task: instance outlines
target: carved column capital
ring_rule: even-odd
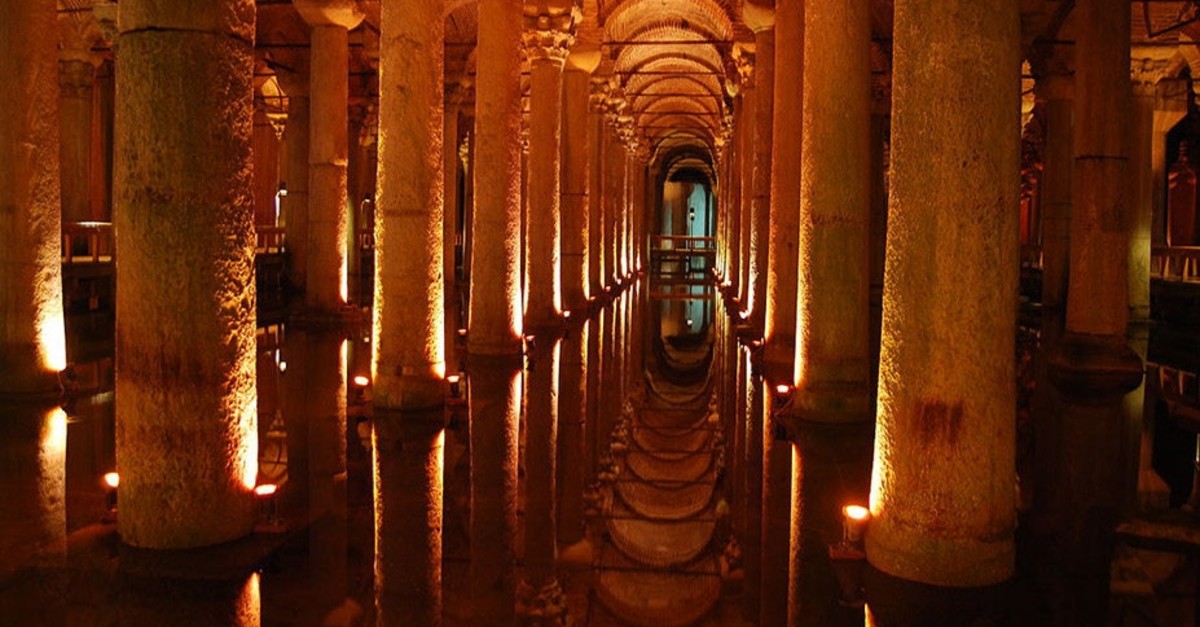
[[[1144,95],[1153,96],[1155,92],[1155,87],[1160,80],[1166,76],[1171,65],[1171,60],[1167,58],[1134,58],[1130,60],[1131,84],[1135,95]]]
[[[564,13],[553,13],[549,12],[533,14],[525,13],[525,29],[522,34],[523,51],[526,57],[531,63],[548,62],[564,65],[574,41],[577,21],[576,12],[572,10]]]

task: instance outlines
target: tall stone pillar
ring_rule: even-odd
[[[520,351],[522,334],[521,255],[520,227],[521,223],[521,97],[520,90],[522,18],[519,10],[503,0],[481,0],[480,34],[476,91],[476,162],[488,165],[474,170],[474,207],[472,233],[471,288],[468,350],[473,354],[514,356]]]
[[[871,194],[871,125],[870,0],[808,0],[805,4],[802,128],[805,152],[800,181],[800,238],[803,248],[799,263],[794,379],[797,390],[787,417],[795,446],[793,461],[789,625],[861,625],[861,615],[838,605],[836,580],[828,558],[828,546],[839,541],[842,505],[865,502],[869,482],[874,411],[869,332],[869,250]]]
[[[1035,61],[1034,70],[1039,74],[1035,86],[1036,96],[1044,102],[1043,109],[1045,124],[1045,146],[1043,156],[1043,170],[1039,192],[1041,205],[1042,259],[1042,304],[1045,309],[1057,312],[1061,317],[1066,303],[1072,196],[1073,160],[1072,102],[1073,82],[1069,69],[1061,57],[1044,55]]]
[[[66,347],[63,317],[60,257],[61,229],[59,150],[58,93],[55,37],[55,5],[45,0],[31,1],[10,0],[0,3],[0,31],[8,49],[0,58],[0,78],[6,86],[0,99],[0,171],[0,312],[0,397],[53,396],[60,392],[57,373],[66,367]]]
[[[1121,415],[1121,399],[1140,384],[1143,372],[1141,359],[1126,343],[1129,308],[1129,249],[1131,204],[1130,136],[1126,133],[1103,133],[1104,128],[1128,129],[1133,121],[1130,77],[1127,67],[1131,27],[1127,6],[1110,0],[1091,0],[1076,5],[1075,160],[1067,307],[1064,336],[1048,357],[1049,378],[1066,402],[1057,415],[1063,445],[1058,462],[1038,489],[1055,497],[1044,515],[1049,521],[1053,552],[1051,565],[1056,575],[1051,607],[1057,624],[1089,624],[1103,621],[1107,605],[1112,536],[1118,516],[1132,501],[1134,478],[1128,473],[1131,431]]]
[[[751,313],[749,320],[755,329],[762,329],[765,319],[765,295],[769,257],[769,241],[772,133],[774,109],[774,84],[775,44],[774,13],[769,9],[756,8],[749,4],[750,8],[745,11],[747,22],[755,32],[755,84],[756,100],[754,126],[755,137],[751,171],[753,183],[750,196],[751,216],[748,224],[750,232],[749,283],[746,307]]]
[[[117,284],[117,461],[121,479],[121,538],[127,544],[148,548],[176,549],[218,544],[249,533],[255,518],[252,491],[257,480],[257,424],[254,353],[255,343],[254,235],[251,166],[253,50],[255,9],[252,0],[221,0],[203,6],[168,5],[150,0],[121,2],[116,154],[116,230],[121,279]]]
[[[440,6],[418,0],[384,3],[381,19],[380,126],[375,251],[373,371],[376,522],[377,615],[384,624],[440,625],[442,617],[442,477],[444,435],[445,311],[443,272],[444,115],[443,76],[444,20]]]
[[[311,28],[309,177],[308,266],[306,271],[305,304],[310,311],[319,315],[337,314],[346,304],[348,295],[348,268],[347,231],[349,224],[347,197],[349,66],[348,32],[361,22],[363,15],[356,3],[343,0],[295,0],[294,6]]]
[[[523,34],[524,52],[531,66],[528,195],[529,218],[525,242],[527,263],[525,326],[528,331],[544,331],[559,321],[562,307],[560,241],[563,69],[574,35],[574,17],[569,12],[564,15],[545,14],[525,15],[526,29]]]
[[[91,52],[92,37],[88,34],[90,14],[67,13],[60,15],[59,85],[61,130],[60,135],[60,152],[62,216],[65,223],[90,220],[90,175],[94,90],[96,71]]]
[[[607,146],[604,113],[605,90],[608,84],[605,77],[593,76],[589,85],[587,129],[588,151],[590,156],[589,171],[587,274],[589,299],[600,296],[606,283],[603,276],[603,223],[604,201],[606,193],[604,167],[606,161],[605,150]]]
[[[800,198],[797,182],[801,176],[801,158],[804,50],[804,3],[800,0],[778,0],[775,4],[775,27],[777,44],[774,49],[775,78],[773,91],[770,189],[769,236],[764,317],[764,385],[772,400],[763,404],[769,408],[775,404],[773,393],[776,385],[792,385],[796,320]],[[783,625],[787,622],[790,530],[792,446],[786,430],[770,408],[764,409],[763,464],[763,514],[761,552],[760,624]]]
[[[459,151],[460,108],[457,102],[462,87],[446,90],[443,130],[443,152],[442,156],[443,178],[443,268],[445,327],[445,346],[452,347],[457,340],[457,329],[465,326],[465,315],[461,315],[459,309],[461,287],[456,272],[457,235],[461,228],[459,209],[460,201],[459,175],[461,166]]]
[[[308,262],[309,206],[309,168],[310,112],[308,59],[298,54],[288,59],[292,72],[280,71],[275,73],[288,99],[287,119],[283,140],[284,161],[282,165],[281,179],[287,190],[287,195],[281,198],[281,211],[284,223],[284,234],[288,256],[287,274],[290,285],[295,288],[303,289],[306,283]]]
[[[569,66],[564,83],[562,119],[564,142],[561,198],[562,270],[562,299],[564,308],[580,315],[584,314],[591,289],[589,284],[591,239],[590,182],[592,166],[592,146],[590,141],[592,121],[588,110],[590,67],[578,68],[576,58],[584,55],[573,55],[568,60]]]
[[[1129,261],[1129,299],[1130,320],[1128,335],[1130,345],[1143,361],[1147,358],[1150,328],[1150,268],[1154,218],[1166,214],[1166,167],[1167,133],[1183,119],[1187,112],[1186,87],[1183,82],[1163,81],[1169,61],[1143,50],[1135,52],[1132,68],[1134,122],[1131,126],[1131,159],[1133,200],[1130,204]],[[1140,506],[1168,508],[1169,488],[1152,467],[1154,431],[1152,420],[1146,421],[1144,381],[1123,399],[1125,422],[1129,430],[1126,443],[1128,472],[1137,477],[1137,499]]]
[[[730,139],[725,148],[726,174],[722,187],[726,208],[725,213],[727,217],[726,244],[726,281],[730,283],[735,297],[740,289],[740,281],[742,264],[741,253],[741,205],[740,196],[741,188],[740,181],[742,153],[742,135],[745,127],[743,123],[745,107],[745,94],[740,92],[734,97],[733,118],[730,128]]]
[[[741,226],[738,246],[741,265],[736,283],[740,300],[740,312],[748,313],[751,305],[751,242],[754,225],[753,218],[754,177],[753,172],[756,140],[758,99],[755,81],[755,54],[752,49],[738,57],[738,70],[741,83],[740,98],[742,106],[737,134],[737,180],[739,205],[738,210],[738,222]]]
[[[617,255],[618,247],[617,226],[623,200],[624,156],[624,148],[618,140],[612,127],[617,116],[614,112],[616,105],[611,99],[606,103],[610,125],[604,152],[605,160],[605,184],[604,211],[602,216],[603,242],[603,281],[606,287],[612,287],[620,270],[620,262]]]
[[[977,587],[1004,581],[1013,575],[1015,419],[1014,354],[1018,270],[1017,181],[1019,162],[1019,119],[1020,29],[1017,3],[1011,0],[963,5],[950,14],[928,0],[903,0],[896,5],[893,89],[892,165],[875,456],[870,503],[872,518],[866,537],[866,556],[873,567],[895,578],[940,586]],[[887,602],[905,599],[873,599],[868,587],[868,601],[876,618],[885,625],[894,610]],[[938,95],[954,94],[953,107]],[[957,181],[949,189],[938,182]],[[948,269],[944,259],[957,261]]]

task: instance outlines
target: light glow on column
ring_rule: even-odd
[[[46,315],[39,321],[37,333],[43,366],[55,372],[62,372],[67,366],[66,341],[65,334],[64,317],[59,306],[58,311]]]

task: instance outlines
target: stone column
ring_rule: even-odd
[[[588,233],[587,267],[588,275],[588,299],[601,296],[605,284],[603,273],[603,220],[605,189],[604,165],[607,159],[604,151],[606,147],[604,119],[604,91],[607,86],[607,79],[603,77],[593,76],[589,84],[588,115],[588,152],[591,159],[589,164]]]
[[[443,202],[443,269],[445,325],[445,345],[452,348],[457,340],[457,329],[465,327],[465,315],[461,315],[458,308],[461,301],[459,294],[461,288],[456,271],[457,235],[461,227],[459,209],[460,204],[459,175],[461,163],[459,152],[460,107],[457,103],[461,87],[446,91],[443,130],[443,155],[442,160],[444,189]]]
[[[837,604],[837,585],[828,557],[828,546],[840,540],[841,507],[849,503],[865,503],[870,476],[872,423],[874,416],[869,330],[869,250],[871,191],[871,119],[870,0],[807,0],[805,8],[802,127],[805,158],[800,180],[800,240],[804,249],[799,262],[794,379],[796,388],[792,406],[786,415],[796,450],[793,460],[789,625],[861,625],[862,616]]]
[[[349,66],[348,32],[361,22],[363,15],[356,3],[343,0],[295,0],[294,6],[311,28],[310,82],[309,213],[305,305],[314,315],[332,315],[338,313],[346,304],[348,296],[348,256],[346,237],[349,221],[347,201]]]
[[[285,229],[284,235],[288,254],[288,280],[293,288],[303,289],[306,283],[308,263],[309,205],[309,163],[310,119],[309,78],[307,58],[295,55],[289,61],[294,72],[279,71],[276,75],[288,99],[287,119],[283,140],[284,162],[282,166],[282,181],[287,187],[287,195],[281,199],[281,208]]]
[[[1065,305],[1068,270],[1072,192],[1073,145],[1072,116],[1073,79],[1063,59],[1043,55],[1034,68],[1039,74],[1035,87],[1037,97],[1044,101],[1045,139],[1040,194],[1042,225],[1042,304],[1045,309],[1055,311],[1061,316]]]
[[[742,135],[744,131],[745,93],[739,92],[734,98],[732,130],[730,140],[726,147],[726,177],[722,184],[728,224],[726,234],[727,263],[726,280],[730,283],[735,297],[740,289],[740,281],[742,265],[741,252],[741,206],[740,195],[741,189],[740,180],[742,157]]]
[[[87,35],[87,24],[77,14],[67,13],[59,17],[63,37],[59,53],[59,83],[61,131],[59,152],[62,184],[61,193],[63,222],[78,222],[90,219],[90,175],[94,85],[96,72],[91,53],[91,39]]]
[[[1063,445],[1060,461],[1038,489],[1056,497],[1050,507],[1051,533],[1056,550],[1051,565],[1057,575],[1052,602],[1056,624],[1089,624],[1104,620],[1107,603],[1112,536],[1118,515],[1132,502],[1134,478],[1127,472],[1131,430],[1121,416],[1121,398],[1139,385],[1143,374],[1141,358],[1125,343],[1129,314],[1129,246],[1132,197],[1129,134],[1100,132],[1106,128],[1128,129],[1133,121],[1128,57],[1131,26],[1126,5],[1109,0],[1090,0],[1076,6],[1075,163],[1065,335],[1048,357],[1049,378],[1066,401],[1057,418]]]
[[[1174,93],[1168,93],[1173,83],[1161,81],[1168,68],[1168,60],[1151,57],[1148,51],[1137,51],[1132,66],[1134,122],[1131,127],[1132,172],[1134,200],[1130,203],[1129,294],[1130,323],[1128,333],[1129,344],[1144,362],[1147,356],[1150,327],[1150,268],[1154,217],[1166,214],[1166,165],[1167,133],[1185,117],[1187,111],[1186,88],[1181,81]],[[1145,411],[1145,380],[1140,386],[1123,399],[1125,422],[1128,428],[1126,460],[1130,474],[1136,474],[1138,506],[1168,508],[1169,488],[1152,467],[1154,431],[1152,416]],[[1136,59],[1143,54],[1150,58]]]
[[[474,354],[514,356],[520,351],[522,334],[520,277],[521,249],[520,228],[521,220],[520,155],[521,97],[520,90],[522,18],[518,8],[502,0],[482,0],[480,7],[480,34],[476,92],[475,161],[487,165],[474,170],[474,206],[472,229],[471,287],[469,327],[469,351]]]
[[[526,29],[523,34],[524,52],[531,66],[529,167],[528,180],[528,230],[525,241],[527,260],[525,327],[529,330],[545,331],[560,320],[562,307],[560,254],[561,232],[561,179],[563,68],[574,36],[573,16],[569,12],[564,15],[545,14],[525,15]]]
[[[590,128],[593,124],[588,108],[590,69],[577,67],[579,55],[573,54],[568,60],[569,68],[564,82],[562,120],[564,140],[561,203],[561,221],[562,299],[564,308],[580,315],[584,314],[590,289],[589,283],[591,242],[590,177],[593,164],[591,157]]]
[[[616,226],[619,220],[620,206],[623,201],[624,148],[616,137],[614,131],[610,126],[604,151],[605,161],[605,184],[604,211],[602,216],[603,242],[603,281],[606,287],[613,287],[620,268],[620,262],[617,256],[618,244]],[[610,125],[614,117],[612,110],[615,105],[610,101],[607,105],[609,111]]]
[[[0,320],[0,397],[55,396],[61,391],[56,374],[67,366],[63,317],[60,258],[61,232],[58,95],[55,38],[55,6],[47,1],[25,2],[11,0],[0,4],[0,18],[7,50],[0,57],[0,78],[6,86],[0,100],[0,168],[0,311],[4,312]]]
[[[737,154],[738,215],[738,222],[741,226],[738,245],[741,264],[737,281],[740,313],[748,313],[751,305],[751,241],[754,224],[753,219],[754,178],[753,171],[756,148],[757,110],[758,99],[755,82],[755,54],[752,49],[737,58],[740,83],[740,97],[742,108],[739,119]]]
[[[960,5],[952,14],[925,0],[903,0],[896,5],[891,181],[875,459],[870,502],[872,518],[866,537],[867,559],[876,569],[897,578],[934,585],[967,588],[1002,582],[1013,575],[1015,419],[1014,354],[1018,270],[1017,185],[1019,162],[1019,17],[1015,0]],[[868,594],[874,615],[886,624],[892,608]],[[938,94],[953,94],[954,107],[949,106]],[[949,269],[944,259],[957,260]]]
[[[796,319],[800,198],[797,183],[801,176],[801,157],[804,49],[804,4],[799,0],[777,0],[775,7],[775,27],[778,44],[774,50],[775,79],[773,91],[768,261],[767,265],[764,334],[765,386],[769,395],[777,384],[792,384]],[[786,430],[769,409],[764,409],[763,491],[762,570],[759,618],[762,625],[785,625],[787,620],[788,590],[787,576],[789,557],[792,448]],[[763,404],[770,409],[772,401]]]
[[[179,549],[223,543],[249,533],[255,519],[253,492],[257,478],[257,427],[255,373],[255,289],[251,158],[254,7],[252,0],[221,0],[203,6],[168,5],[150,0],[121,2],[116,145],[117,253],[122,278],[117,284],[117,461],[121,479],[120,532],[124,543],[145,548]]]
[[[445,341],[443,219],[444,166],[443,143],[443,72],[444,20],[440,6],[418,0],[385,3],[381,17],[380,128],[375,246],[374,317],[372,370],[375,432],[377,615],[383,624],[440,625],[442,616],[442,541]]]
[[[746,308],[751,314],[749,319],[754,328],[762,329],[765,319],[765,295],[769,257],[769,237],[771,178],[772,135],[774,108],[773,102],[775,46],[774,13],[768,10],[750,8],[746,13],[748,21],[755,33],[755,82],[756,100],[754,126],[755,141],[752,159],[751,216],[748,224],[750,231],[749,284]]]

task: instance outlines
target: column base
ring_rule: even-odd
[[[1129,392],[1137,388],[1143,377],[1143,366],[1141,358],[1127,345],[1124,336],[1103,336],[1066,332],[1048,359],[1049,377],[1053,385],[1073,403],[1084,405],[1097,405],[1114,403]]]
[[[868,564],[864,571],[864,583],[868,612],[866,624],[876,627],[897,627],[941,625],[1000,625],[1012,623],[1011,610],[1013,606],[1013,585],[1009,579],[993,585],[975,587],[941,587],[904,579],[886,573]]]

